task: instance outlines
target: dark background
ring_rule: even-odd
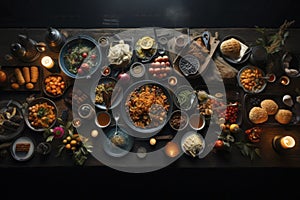
[[[299,7],[296,0],[273,1],[271,0],[253,0],[249,1],[231,0],[211,0],[207,1],[201,0],[52,0],[48,1],[36,0],[10,0],[1,2],[0,23],[0,27],[49,27],[47,26],[60,27],[98,28],[107,27],[191,27],[252,27],[256,26],[265,27],[272,27],[276,28],[282,24],[284,20],[297,20],[293,27],[300,27],[300,22]]]
[[[40,192],[44,192],[40,197],[59,196],[58,192],[66,196],[85,197],[93,193],[96,198],[103,199],[104,193],[110,197],[121,196],[127,199],[142,193],[142,197],[154,198],[167,197],[176,197],[175,194],[181,193],[187,197],[196,196],[200,199],[203,195],[209,199],[225,199],[250,197],[257,198],[264,192],[269,198],[283,196],[287,198],[298,193],[296,187],[299,180],[300,169],[268,168],[238,168],[188,169],[166,168],[153,173],[139,174],[129,174],[116,171],[105,167],[95,168],[76,167],[72,168],[52,168],[18,168],[0,169],[1,192],[7,193],[11,195],[24,195],[28,197],[36,196]],[[174,28],[179,27],[202,28],[219,27],[232,28],[236,27],[251,28],[256,26],[270,28],[278,28],[286,20],[295,20],[292,28],[300,28],[300,22],[299,8],[297,1],[287,0],[276,2],[269,0],[254,0],[248,1],[232,0],[228,1],[220,0],[203,1],[199,0],[118,0],[51,0],[47,1],[39,0],[11,0],[1,2],[0,11],[0,28],[41,28],[50,26],[60,28],[113,28],[148,27],[152,26]],[[113,192],[108,192],[109,188]]]

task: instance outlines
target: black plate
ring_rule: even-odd
[[[251,49],[245,41],[245,40],[238,36],[234,35],[227,35],[229,36],[225,36],[219,44],[219,49],[218,47],[221,56],[229,63],[235,65],[239,65],[243,64],[247,62],[249,58],[251,53]],[[220,49],[220,45],[221,47],[222,42],[230,38],[234,38],[238,40],[239,41],[244,45],[248,47],[241,56],[238,60],[234,60],[222,54],[222,53]]]
[[[5,111],[4,109],[12,107],[16,107],[16,115],[14,116],[19,116],[18,121],[19,126],[16,128],[13,127],[15,126],[11,126],[11,125],[6,128],[4,128],[4,132],[0,133],[0,142],[5,142],[13,139],[19,135],[21,134],[24,129],[25,125],[25,123],[22,110],[22,105],[18,102],[14,100],[4,100],[0,102],[0,113],[4,113]],[[1,124],[0,127],[2,127]]]

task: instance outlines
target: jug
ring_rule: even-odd
[[[24,62],[32,62],[37,59],[40,55],[40,52],[37,50],[36,45],[37,44],[36,42],[25,35],[20,34],[19,36],[18,34],[18,42],[11,44],[11,48],[10,48],[12,55],[13,55],[19,59]]]
[[[45,39],[48,46],[52,51],[58,53],[65,42],[66,40],[65,36],[58,31],[57,29],[50,27],[49,27],[46,34]]]

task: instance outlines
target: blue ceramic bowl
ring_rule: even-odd
[[[74,36],[68,39],[61,49],[59,53],[59,59],[58,61],[60,69],[68,76],[72,78],[88,78],[100,67],[102,57],[100,47],[98,43],[95,39],[90,36],[86,35],[77,35],[79,36]]]

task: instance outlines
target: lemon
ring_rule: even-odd
[[[140,45],[142,49],[146,50],[151,49],[154,44],[154,39],[148,36],[146,36],[140,39]]]

